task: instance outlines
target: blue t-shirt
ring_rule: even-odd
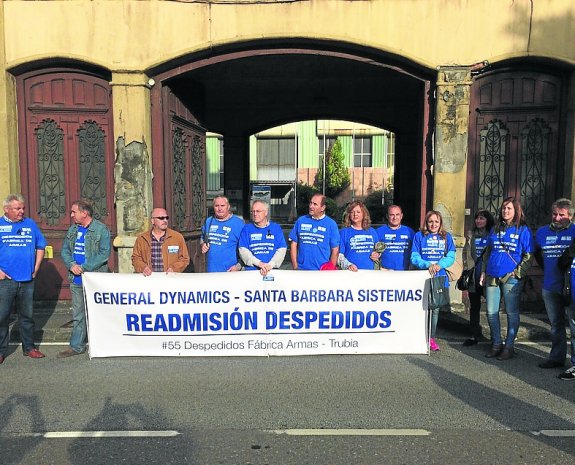
[[[299,217],[289,235],[289,239],[298,245],[297,261],[299,270],[319,270],[322,265],[329,261],[332,249],[339,246],[340,239],[339,232],[336,222],[327,216],[320,219],[313,219],[310,214]]]
[[[493,277],[499,278],[515,270],[522,259],[523,254],[533,252],[532,236],[528,227],[524,225],[519,227],[511,226],[502,231],[498,231],[494,228],[489,234],[487,244],[491,249],[486,269],[486,274]]]
[[[15,281],[19,282],[23,282],[32,280],[32,275],[34,271],[37,249],[44,250],[47,244],[45,239],[35,222],[29,218],[25,218],[19,222],[13,223],[8,220],[4,216],[0,218],[0,269]]]
[[[207,255],[207,272],[225,272],[232,266],[238,263],[237,248],[241,232],[244,226],[243,220],[233,214],[231,217],[224,221],[220,221],[213,217],[207,219],[202,228],[202,240],[210,245]]]
[[[405,270],[409,269],[411,248],[414,235],[414,231],[408,226],[402,225],[397,229],[390,228],[389,225],[384,225],[377,229],[378,239],[387,245],[381,256],[381,263],[383,268],[395,270]]]
[[[373,252],[374,246],[378,239],[376,231],[371,227],[367,230],[358,230],[348,226],[340,231],[340,246],[339,253],[343,254],[348,261],[357,266],[359,269],[374,270],[374,263],[370,258],[370,254]]]
[[[239,239],[239,247],[246,248],[260,261],[267,263],[271,260],[278,249],[287,247],[284,235],[280,226],[276,223],[270,222],[267,226],[260,228],[252,223],[247,224],[244,226]],[[245,270],[255,270],[256,266],[246,266]]]
[[[82,265],[85,261],[85,236],[87,231],[87,227],[78,226],[76,241],[75,241],[73,253],[74,261],[77,265]],[[74,274],[73,283],[78,285],[82,283],[82,275],[76,276]]]
[[[437,263],[446,256],[449,252],[455,253],[456,247],[451,234],[447,233],[445,239],[438,234],[424,234],[420,231],[414,235],[412,247],[411,260],[413,265],[420,269],[426,269],[433,264]],[[445,269],[443,268],[437,272],[436,276],[445,276],[445,287],[449,287],[449,283]]]
[[[535,240],[536,246],[541,248],[543,259],[543,267],[544,271],[543,280],[543,288],[548,291],[561,293],[563,288],[563,274],[557,265],[558,259],[564,251],[572,242],[575,237],[575,224],[570,224],[568,227],[559,231],[554,231],[549,225],[539,228],[536,233]]]

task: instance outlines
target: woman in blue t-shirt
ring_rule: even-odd
[[[452,236],[443,227],[443,222],[441,212],[432,210],[426,214],[425,221],[420,231],[415,234],[413,241],[411,256],[411,263],[415,268],[423,270],[428,270],[431,276],[444,276],[445,281],[444,288],[449,289],[449,282],[445,269],[454,263],[456,254],[456,248]],[[434,351],[438,351],[439,347],[434,339],[436,331],[439,314],[439,308],[430,309],[431,319],[430,349]]]
[[[524,214],[520,202],[513,197],[508,197],[503,201],[500,211],[498,222],[489,235],[483,261],[480,284],[486,287],[487,317],[491,334],[491,347],[486,357],[491,358],[495,357],[499,360],[508,360],[514,356],[514,344],[520,322],[519,310],[521,294],[525,275],[530,265],[533,249],[531,232],[526,223]],[[503,296],[507,318],[507,333],[505,345],[502,344],[499,310],[501,295]]]
[[[463,346],[471,346],[477,344],[482,335],[480,320],[481,299],[484,293],[484,288],[479,283],[482,268],[483,256],[489,234],[494,226],[494,219],[492,214],[486,210],[478,210],[474,217],[474,228],[468,232],[463,252],[463,264],[465,269],[474,268],[474,278],[468,290],[470,321],[471,338],[464,341]]]
[[[359,269],[374,269],[374,263],[370,258],[370,254],[373,252],[375,244],[378,240],[377,232],[371,226],[371,220],[369,212],[363,203],[359,201],[354,201],[349,204],[346,210],[343,221],[343,228],[340,232],[340,243],[338,264],[341,269],[348,269],[355,272]]]

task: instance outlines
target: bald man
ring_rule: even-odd
[[[133,250],[132,257],[132,263],[136,272],[141,273],[145,276],[149,276],[154,272],[178,273],[184,271],[190,262],[188,251],[184,238],[180,233],[168,227],[169,216],[167,212],[164,208],[154,208],[151,215],[151,229],[137,237]]]

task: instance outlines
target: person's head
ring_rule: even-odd
[[[438,234],[443,237],[447,234],[443,228],[443,221],[441,213],[439,211],[431,210],[426,213],[424,224],[421,231],[425,234]]]
[[[477,230],[491,231],[494,225],[495,221],[493,215],[488,211],[483,209],[479,209],[476,213],[474,217],[474,228]]]
[[[71,206],[70,213],[71,218],[74,223],[81,226],[85,226],[89,225],[92,220],[93,214],[93,209],[92,205],[88,202],[84,200],[78,200],[73,202]]]
[[[369,229],[371,222],[370,214],[368,210],[364,204],[360,201],[352,201],[347,207],[346,212],[344,216],[343,223],[345,227],[354,226],[357,230],[357,228],[365,230]]]
[[[231,206],[227,197],[223,196],[218,196],[213,199],[213,203],[214,217],[219,220],[223,220],[227,218],[231,213]]]
[[[563,228],[567,227],[572,220],[574,212],[574,208],[572,203],[570,199],[564,198],[560,198],[555,201],[552,205],[552,226],[556,228]]]
[[[164,208],[153,208],[151,215],[151,222],[153,231],[157,233],[161,232],[165,232],[168,228],[168,224],[169,216],[167,212]]]
[[[251,215],[253,223],[257,226],[264,226],[267,224],[268,220],[269,204],[262,200],[256,200],[252,202],[251,209]]]
[[[325,213],[326,205],[326,198],[323,194],[315,193],[311,198],[309,204],[309,214],[314,218],[319,218]]]
[[[25,202],[23,196],[20,194],[10,194],[4,199],[3,204],[4,214],[10,221],[15,222],[21,221],[24,217],[25,207]]]
[[[403,214],[401,207],[397,205],[391,205],[387,208],[387,212],[388,226],[392,229],[398,229],[401,225]]]
[[[507,197],[503,202],[500,210],[499,219],[500,224],[504,223],[508,226],[513,225],[513,224],[518,227],[526,223],[524,213],[522,208],[518,200],[514,197]]]

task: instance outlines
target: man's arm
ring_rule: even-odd
[[[337,266],[337,261],[339,253],[339,246],[336,246],[331,249],[330,259],[328,260],[335,266]]]
[[[45,251],[44,249],[36,249],[35,263],[34,270],[32,277],[35,278],[36,275],[39,269],[41,264],[44,257]]]
[[[298,249],[298,243],[294,241],[290,241],[290,258],[292,265],[293,270],[297,270],[298,268],[297,258],[298,252],[297,247]]]
[[[62,247],[60,255],[66,269],[69,270],[74,264],[74,260],[72,252],[69,241],[69,235],[72,234],[72,229],[69,229],[62,243]]]
[[[133,249],[131,259],[134,270],[138,273],[142,273],[147,266],[148,268],[147,257],[142,256],[144,255],[144,239],[141,237],[137,237]]]

